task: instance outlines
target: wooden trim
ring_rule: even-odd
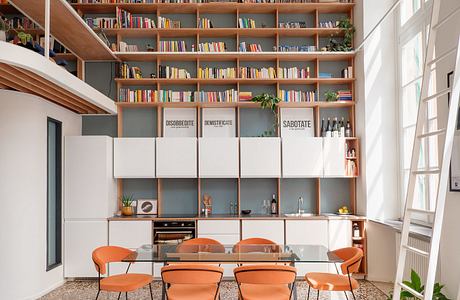
[[[85,61],[81,60],[82,59],[77,59],[77,76],[80,80],[85,81]]]

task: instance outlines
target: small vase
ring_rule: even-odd
[[[131,207],[122,207],[122,211],[121,209],[123,215],[128,216],[134,215],[133,214],[133,207],[129,206]]]

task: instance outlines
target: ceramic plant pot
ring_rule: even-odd
[[[133,207],[129,206],[131,207],[122,207],[122,214],[126,216],[130,216],[133,215]]]

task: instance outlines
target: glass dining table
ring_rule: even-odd
[[[296,264],[303,263],[315,264],[336,263],[342,263],[341,259],[323,245],[295,245],[255,244],[233,245],[211,244],[192,245],[180,244],[159,244],[155,245],[143,245],[123,259],[122,262],[133,263],[139,263],[146,262],[161,263],[165,265],[173,263],[199,263],[222,264],[278,263],[288,264],[295,267]],[[165,288],[163,285],[162,299],[166,299]],[[296,299],[296,292],[294,284],[293,298]]]

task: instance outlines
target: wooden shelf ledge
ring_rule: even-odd
[[[116,105],[122,107],[189,107],[230,107],[253,108],[259,108],[261,104],[248,101],[243,101],[239,102],[116,102]],[[317,107],[322,108],[329,108],[350,107],[356,104],[352,101],[346,101],[326,102],[320,101],[318,102],[282,102],[278,104],[279,107],[292,108],[313,108]],[[354,139],[353,137],[348,139]]]
[[[57,65],[39,54],[25,48],[8,43],[0,42],[0,85],[24,92],[37,95],[77,113],[86,114],[117,114],[116,104],[112,100],[76,77],[63,68]]]
[[[314,84],[318,83],[323,84],[349,84],[354,82],[355,78],[316,78],[294,79],[275,78],[267,79],[257,78],[259,79],[244,78],[222,79],[210,79],[190,78],[186,79],[172,78],[142,78],[138,79],[130,78],[129,79],[115,78],[116,82],[124,86],[133,86],[154,85],[158,83],[163,84],[179,84],[190,85],[199,83],[203,85],[221,85],[234,84],[259,85],[268,85],[280,83],[281,84],[292,84],[296,85],[301,84],[303,85],[308,84]]]

